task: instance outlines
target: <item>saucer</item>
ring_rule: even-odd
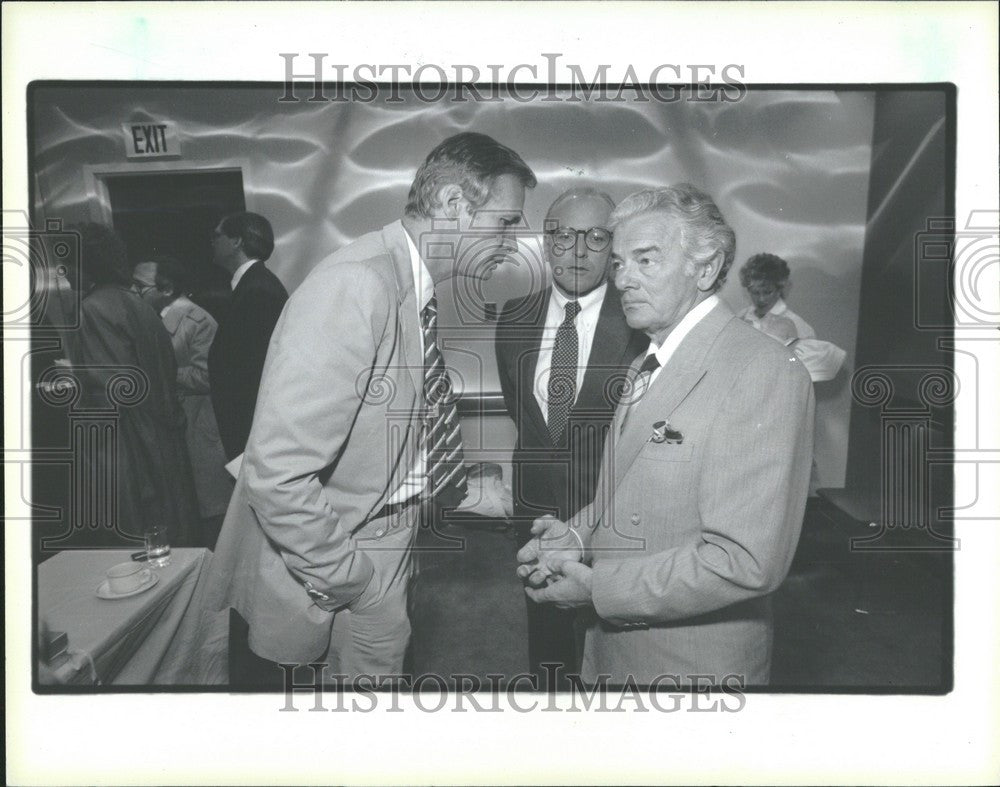
[[[158,574],[153,573],[148,581],[134,590],[127,593],[117,594],[111,592],[106,578],[96,590],[96,594],[99,598],[109,600],[119,599],[131,597],[142,593],[156,585],[159,579]]]

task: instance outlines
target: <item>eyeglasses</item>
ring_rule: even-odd
[[[752,282],[746,286],[747,291],[752,295],[758,295],[766,297],[782,291],[780,285],[776,285],[768,283]]]
[[[138,295],[143,295],[157,288],[155,285],[146,283],[133,279],[132,284],[133,289]]]
[[[551,238],[556,249],[565,252],[574,249],[579,236],[583,234],[587,249],[596,252],[604,251],[610,244],[612,237],[612,232],[606,228],[595,227],[585,230],[568,227],[558,227],[545,231]]]

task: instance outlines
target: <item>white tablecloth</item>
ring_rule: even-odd
[[[40,672],[40,682],[137,686],[182,685],[218,685],[227,683],[228,616],[224,613],[205,614],[202,607],[204,581],[213,555],[207,549],[173,549],[170,565],[155,570],[160,579],[153,588],[130,598],[103,600],[95,594],[110,566],[130,560],[131,550],[65,550],[37,567],[38,616],[49,630],[67,632],[70,658]]]

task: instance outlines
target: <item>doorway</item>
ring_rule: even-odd
[[[130,265],[165,254],[175,257],[190,273],[192,284],[192,299],[219,319],[229,296],[230,274],[213,263],[210,241],[212,232],[223,216],[246,210],[242,172],[237,168],[200,171],[112,174],[103,176],[111,207],[113,227],[126,243]]]

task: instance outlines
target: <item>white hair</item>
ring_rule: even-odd
[[[728,225],[714,201],[705,193],[687,182],[673,186],[638,191],[625,198],[612,212],[609,222],[612,231],[624,221],[643,214],[664,214],[677,220],[681,231],[681,246],[687,256],[696,262],[708,261],[721,254],[723,259],[712,291],[718,291],[724,283],[735,256],[735,233]]]

